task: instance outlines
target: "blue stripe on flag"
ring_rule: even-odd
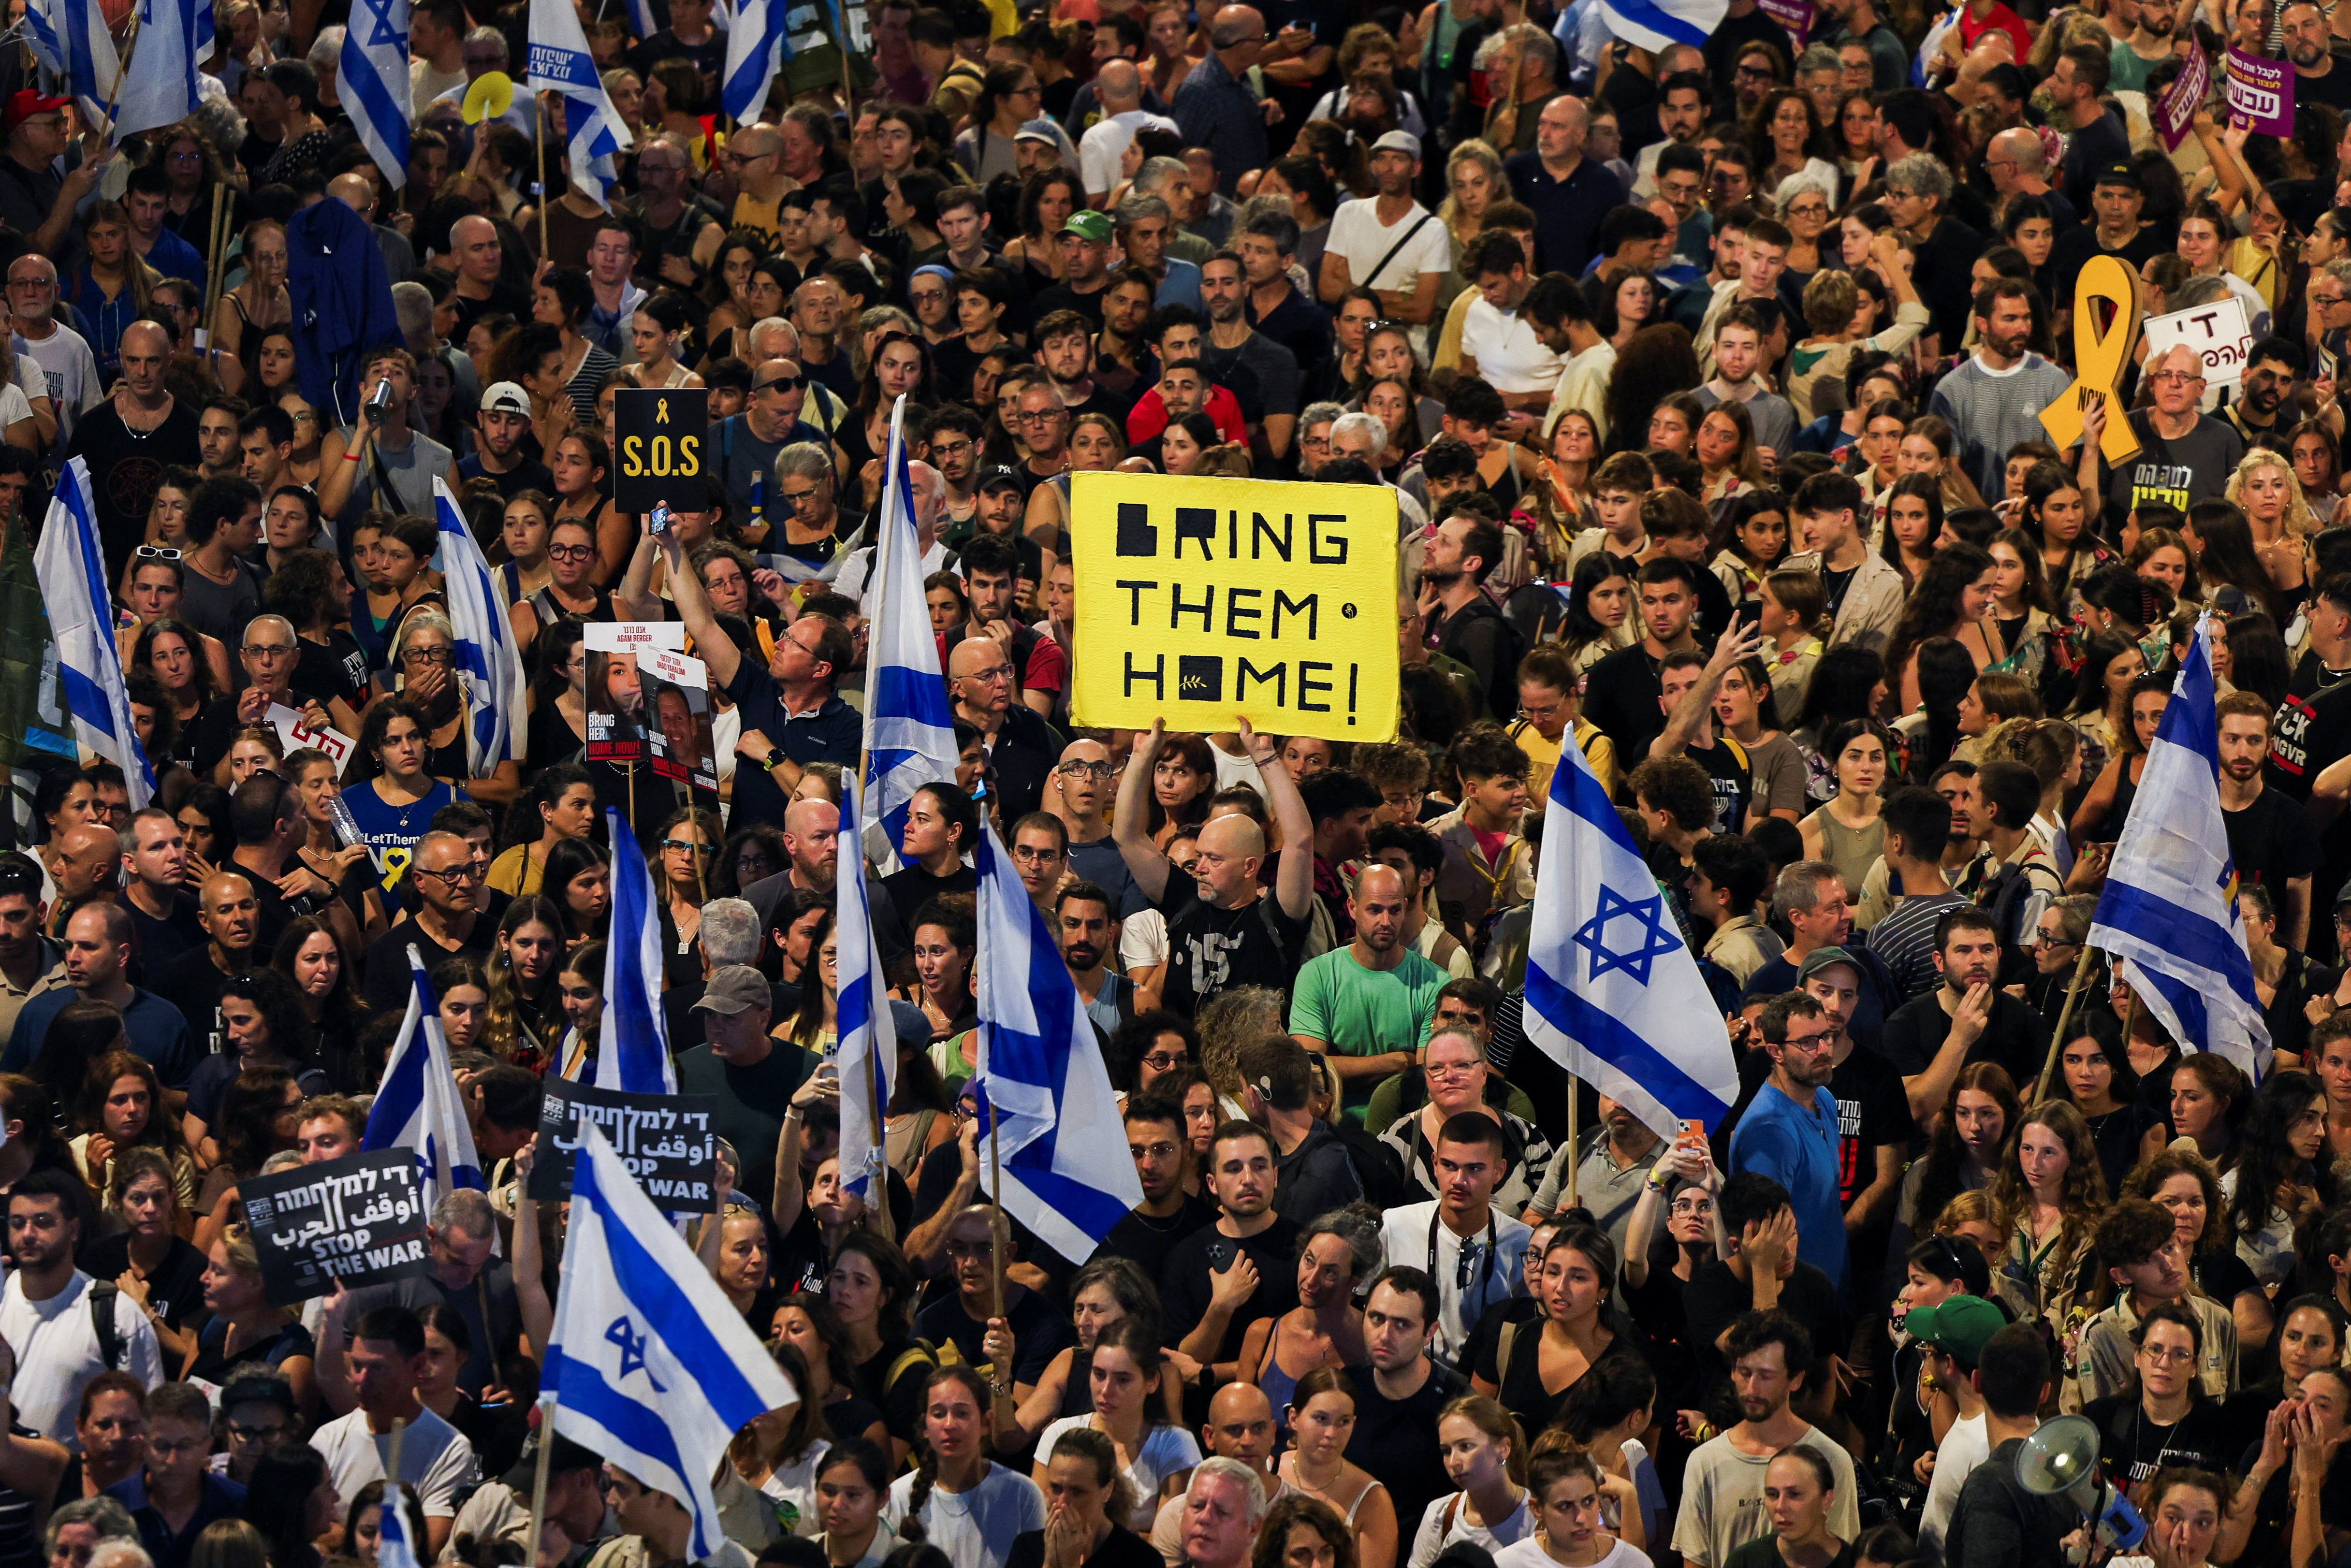
[[[2236,935],[2218,926],[2209,918],[2156,893],[2130,883],[2109,880],[2096,912],[2097,923],[2136,932],[2162,931],[2161,950],[2217,976],[2228,976],[2232,967],[2241,967],[2250,977],[2250,961]],[[2137,967],[2147,968],[2143,959]]]
[[[1530,956],[1525,975],[1525,1001],[1563,1034],[1640,1082],[1679,1117],[1710,1122],[1723,1114],[1719,1097],[1698,1083],[1680,1067],[1618,1019],[1599,1010],[1551,976],[1539,963]]]
[[[1604,9],[1625,28],[1643,29],[1675,42],[1703,47],[1711,32],[1687,19],[1643,0],[1604,0]]]

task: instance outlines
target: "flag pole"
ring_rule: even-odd
[[[107,125],[106,146],[110,150],[117,142],[116,126],[118,107],[122,85],[129,76],[140,34],[141,8],[133,5],[129,18],[130,24],[116,77],[105,110]]]
[[[2033,1096],[2035,1105],[2050,1098],[2053,1081],[2067,1036],[2067,1026],[2086,980],[2095,950],[2085,942],[2066,990],[2051,1043]],[[2123,1043],[2126,1054],[2128,1041],[2126,1032]]]
[[[1004,1291],[1004,1249],[1007,1239],[1002,1225],[1001,1189],[998,1111],[991,1094],[987,1104],[990,1180],[991,1281],[991,1313],[997,1319],[1005,1317]]]
[[[538,201],[539,259],[543,262],[549,259],[549,204],[550,200],[545,159],[544,135],[547,106],[544,93],[534,95],[535,107],[534,122],[537,171],[539,187]],[[633,787],[633,767],[632,772],[632,790]],[[632,824],[633,828],[633,810],[632,807]]]
[[[1565,1207],[1572,1209],[1578,1206],[1577,1181],[1577,1167],[1580,1160],[1579,1108],[1581,1081],[1571,1070],[1569,1073],[1568,1122],[1569,1167]]]
[[[390,1435],[390,1451],[387,1470],[389,1480],[387,1494],[388,1500],[392,1496],[392,1489],[399,1487],[401,1479],[400,1464],[407,1424],[404,1418],[394,1418]],[[394,1500],[392,1505],[398,1506]]]

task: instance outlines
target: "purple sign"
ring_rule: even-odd
[[[2190,134],[2193,120],[2207,95],[2210,84],[2209,64],[2202,49],[2190,49],[2177,78],[2154,106],[2155,127],[2167,151],[2175,152]]]
[[[1759,0],[1759,8],[1782,26],[1799,50],[1803,47],[1813,26],[1816,14],[1813,0]]]
[[[2294,87],[2293,68],[2287,63],[2262,58],[2231,47],[2227,54],[2228,77],[2225,92],[2232,124],[2248,124],[2254,134],[2286,137],[2294,131]]]

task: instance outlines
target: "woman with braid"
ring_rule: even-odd
[[[918,1467],[894,1482],[884,1510],[885,1522],[904,1540],[926,1540],[945,1552],[956,1568],[1005,1568],[1018,1535],[1044,1529],[1047,1511],[1041,1491],[1029,1478],[986,1458],[990,1431],[990,1395],[984,1378],[969,1365],[959,1363],[938,1367],[926,1381]]]

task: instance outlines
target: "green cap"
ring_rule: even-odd
[[[1097,243],[1107,242],[1112,236],[1113,225],[1110,214],[1098,210],[1081,208],[1072,213],[1062,227],[1061,233],[1074,233],[1086,239]]]
[[[1952,1357],[1971,1370],[1977,1365],[1985,1343],[2008,1324],[2008,1319],[1996,1305],[1980,1298],[1963,1294],[1951,1297],[1937,1306],[1914,1309],[1907,1313],[1902,1326],[1914,1339]]]

